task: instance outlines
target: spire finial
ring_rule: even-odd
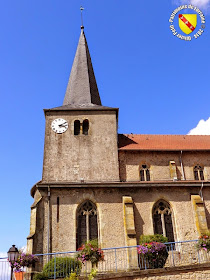
[[[83,22],[83,11],[85,9],[81,6],[80,5],[81,15],[81,29],[84,29]]]

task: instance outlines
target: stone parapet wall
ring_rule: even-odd
[[[110,274],[98,275],[95,279],[99,280],[103,279],[112,280],[116,279],[123,280],[147,280],[145,279],[154,280],[183,280],[181,279],[190,280],[206,280],[210,279],[210,263],[205,263],[205,264],[186,266],[169,268],[155,269],[143,270],[139,271],[127,272],[121,272],[113,274]]]

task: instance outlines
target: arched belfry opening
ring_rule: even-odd
[[[80,121],[79,120],[75,120],[74,123],[74,135],[79,135],[80,133]]]
[[[88,135],[89,127],[89,122],[86,118],[83,122],[82,126],[83,132],[84,135]]]
[[[76,247],[77,245],[77,249],[83,244],[88,241],[94,239],[98,239],[98,220],[97,209],[96,205],[92,202],[88,200],[81,204],[77,211],[77,239],[76,237],[77,242]]]
[[[153,207],[153,218],[154,234],[161,234],[166,237],[168,238],[168,242],[175,242],[174,237],[173,220],[171,207],[169,203],[167,201],[163,200],[158,200]]]

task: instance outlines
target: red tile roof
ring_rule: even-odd
[[[118,144],[119,150],[153,150],[166,151],[197,150],[210,150],[210,135],[148,135],[128,134],[118,134]]]

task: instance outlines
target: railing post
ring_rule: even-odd
[[[198,249],[197,253],[198,251],[198,261],[200,265],[200,254]]]
[[[173,245],[171,244],[172,258],[173,266],[175,266],[174,256],[173,249]]]
[[[55,254],[54,263],[54,279],[56,279],[56,256]]]
[[[13,267],[11,265],[11,271],[10,280],[14,279],[13,278]]]
[[[147,264],[145,256],[144,259],[145,270],[147,270]]]
[[[115,261],[116,273],[117,271],[117,256],[116,247],[115,249]]]
[[[85,262],[85,272],[87,278],[87,262]]]

